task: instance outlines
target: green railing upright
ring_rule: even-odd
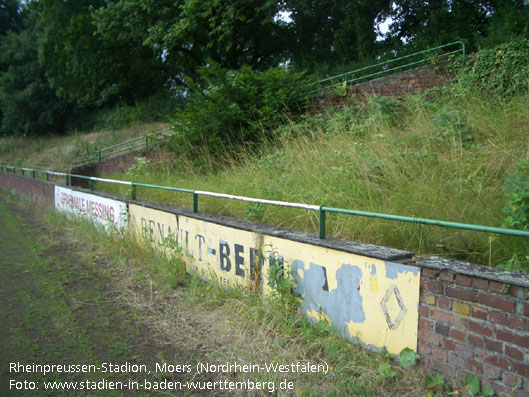
[[[408,55],[381,62],[328,78],[307,85],[308,91],[303,95],[310,96],[345,85],[357,84],[363,82],[386,75],[431,63],[433,59],[439,60],[454,55],[466,55],[465,43],[459,41],[435,47]],[[398,64],[402,61],[409,61],[404,64]]]
[[[174,131],[174,127],[170,127],[165,129],[151,133],[141,137],[122,142],[121,143],[106,147],[99,150],[75,156],[71,167],[72,169],[79,166],[95,162],[99,162],[108,157],[142,147],[145,148],[159,143],[172,135]]]

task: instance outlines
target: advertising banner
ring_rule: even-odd
[[[93,221],[104,225],[106,229],[114,226],[119,232],[123,231],[127,228],[128,220],[127,207],[126,203],[111,199],[66,188],[55,185],[55,208],[60,211],[89,218]]]
[[[277,274],[272,268],[283,267],[283,274],[291,274],[294,288],[303,300],[302,310],[311,321],[326,321],[348,339],[375,350],[386,348],[390,353],[397,354],[407,347],[416,351],[417,343],[420,272],[418,267],[390,262],[292,240],[271,236],[146,207],[130,204],[130,228],[143,241],[165,250],[178,250],[189,271],[193,271],[202,277],[215,280],[223,285],[237,285],[246,290],[262,290],[266,295],[270,290],[270,272]]]

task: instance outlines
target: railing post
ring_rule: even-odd
[[[132,200],[136,200],[136,185],[133,183],[132,182],[131,189],[131,198]]]
[[[321,239],[325,239],[326,237],[326,229],[325,225],[326,219],[326,214],[323,208],[323,206],[320,206],[319,213],[319,238]]]
[[[94,182],[90,177],[89,184],[89,186],[91,193],[94,189]]]
[[[65,176],[65,180],[66,186],[69,186],[69,176],[67,173]]]
[[[98,152],[99,158],[99,162],[103,161],[102,160],[102,153],[100,149]]]
[[[147,149],[148,146],[148,142],[149,144],[148,139],[148,135],[146,135],[145,138],[145,146]]]
[[[50,172],[46,171],[46,181],[49,182],[49,173]]]
[[[25,174],[24,168],[21,169],[22,173],[21,173],[23,177]]]
[[[36,178],[36,174],[34,168],[32,171],[32,178],[36,179],[34,178]]]
[[[193,192],[193,212],[198,212],[198,194],[195,192]]]

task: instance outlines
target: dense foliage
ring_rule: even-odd
[[[211,83],[203,70],[217,64],[225,73],[248,75],[249,71],[264,72],[279,65],[287,65],[290,70],[332,73],[345,65],[362,64],[378,59],[457,40],[464,40],[469,48],[490,47],[512,40],[529,38],[529,4],[523,0],[434,0],[426,3],[416,0],[383,1],[379,0],[322,0],[317,2],[306,0],[176,0],[87,0],[67,1],[45,0],[0,0],[0,134],[42,134],[87,126],[86,118],[71,117],[149,102],[151,98],[187,98],[187,94]],[[392,21],[385,36],[380,33],[380,22]],[[248,120],[242,120],[243,134],[234,140],[245,140]],[[225,134],[233,140],[235,131],[230,126]],[[284,83],[283,76],[268,76]],[[222,137],[216,131],[212,136]]]
[[[280,124],[282,116],[287,112],[296,112],[301,103],[301,95],[305,85],[302,74],[289,72],[283,68],[275,67],[262,72],[253,72],[249,66],[244,66],[237,71],[227,70],[215,64],[199,69],[200,84],[190,81],[190,99],[186,108],[177,112],[177,118],[185,127],[182,131],[186,140],[191,143],[207,144],[211,149],[217,149],[223,145],[257,143],[267,132],[269,133]]]
[[[504,223],[508,228],[529,229],[529,160],[522,160],[517,164],[514,173],[507,178],[506,177],[505,188],[507,193],[508,203],[504,210],[507,215]]]
[[[461,61],[458,70],[459,80],[463,89],[468,91],[476,89],[484,91],[487,95],[493,95],[499,98],[509,98],[518,93],[527,92],[529,89],[529,40],[515,40],[490,49],[484,49]]]
[[[33,15],[25,19],[25,28],[18,33],[9,29],[0,42],[0,87],[1,131],[7,134],[16,134],[33,135],[44,131],[63,130],[66,126],[67,121],[72,110],[72,105],[68,100],[59,100],[45,75],[45,70],[39,62],[37,49],[35,43],[38,37],[38,31],[35,19]]]

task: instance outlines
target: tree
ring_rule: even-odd
[[[322,63],[335,64],[350,62],[372,58],[376,53],[376,40],[375,21],[378,15],[389,8],[389,3],[385,0],[324,0],[320,1],[302,0],[285,0],[285,9],[290,12],[291,23],[290,28],[291,39],[289,48],[291,52],[294,63],[300,65],[311,66]]]
[[[529,2],[522,0],[497,0],[493,2],[494,12],[490,17],[485,32],[485,37],[481,40],[480,44],[487,47],[492,47],[517,39],[529,39]]]
[[[7,34],[8,31],[17,32],[22,28],[22,16],[19,11],[20,7],[20,0],[0,0],[0,36]]]
[[[40,41],[39,53],[41,64],[46,68],[46,75],[60,97],[67,98],[83,106],[100,105],[110,105],[119,101],[132,104],[135,100],[146,98],[161,90],[165,81],[161,59],[138,39],[129,35],[124,35],[114,29],[98,30],[94,21],[94,10],[105,5],[105,0],[80,0],[70,1],[40,0],[38,3],[41,14],[39,25],[44,33]]]
[[[389,41],[394,44],[405,42],[407,46],[422,49],[459,40],[464,41],[471,50],[481,46],[494,46],[518,38],[527,38],[529,33],[529,4],[523,0],[430,0],[426,1],[412,0],[399,0],[394,2],[394,7],[384,15],[389,16],[395,21],[391,26]]]
[[[162,59],[167,70],[171,75],[173,85],[185,85],[184,76],[197,77],[198,68],[206,65],[212,61],[225,68],[237,69],[246,64],[257,70],[263,70],[279,61],[284,53],[284,44],[283,35],[286,28],[274,19],[279,9],[279,3],[273,0],[214,0],[210,1],[194,0],[180,1],[164,0],[115,0],[108,1],[97,9],[95,16],[98,33],[107,32],[115,30],[124,36],[138,38]]]
[[[7,135],[16,134],[38,135],[47,133],[51,131],[60,132],[64,130],[70,113],[73,107],[69,102],[58,98],[46,79],[44,69],[39,65],[37,44],[38,34],[36,26],[37,16],[32,7],[22,10],[24,14],[23,24],[25,28],[18,33],[10,31],[2,39],[0,43],[0,109],[2,113],[1,131]]]
[[[20,0],[0,0],[0,42],[4,41],[5,35],[9,32],[19,32],[22,28],[22,23],[23,17],[20,8]],[[7,69],[7,64],[0,64],[0,74]],[[0,126],[2,122],[2,112],[0,107]]]

